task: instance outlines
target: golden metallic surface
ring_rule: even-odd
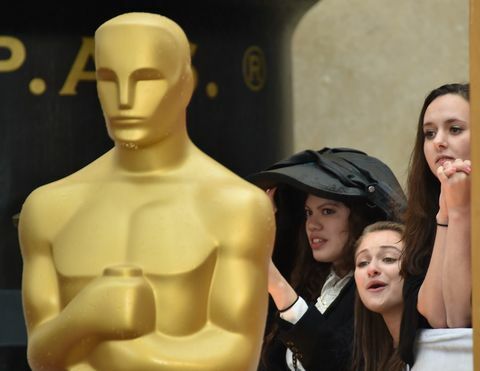
[[[470,0],[470,23],[469,36],[470,40],[469,49],[470,54],[469,58],[470,82],[470,96],[471,148],[471,159],[473,168],[478,169],[480,162],[480,108],[477,103],[480,98],[480,0]],[[480,371],[480,228],[472,228],[471,236],[472,264],[472,309],[473,331],[474,361],[474,370]],[[471,188],[472,192],[471,201],[471,226],[478,226],[480,222],[480,177],[478,171],[472,172],[472,181]]]
[[[28,332],[28,360],[33,370],[182,370],[255,370],[258,362],[267,309],[267,269],[274,238],[274,216],[270,201],[263,191],[246,182],[203,153],[192,143],[187,134],[185,114],[193,89],[193,82],[188,41],[180,27],[167,18],[147,13],[129,13],[114,18],[101,25],[95,34],[97,87],[109,134],[115,144],[113,149],[72,175],[34,190],[23,204],[19,225],[21,249],[24,262],[23,283],[23,300]],[[85,122],[86,131],[91,123]]]
[[[5,72],[9,72],[14,71],[20,68],[24,62],[26,58],[26,51],[25,47],[22,42],[18,39],[10,36],[0,36],[0,49],[7,49],[10,53],[10,57],[7,59],[0,59],[0,73]]]
[[[29,89],[31,93],[35,95],[39,95],[43,94],[46,90],[46,84],[44,80],[40,78],[35,78],[31,80],[29,84]]]
[[[206,92],[208,97],[214,99],[212,98],[216,98],[218,94],[218,85],[214,82],[209,82],[206,86]]]

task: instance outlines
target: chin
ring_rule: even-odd
[[[312,254],[314,260],[318,262],[328,262],[328,259],[325,258],[324,254],[321,253],[323,252],[313,251]]]
[[[372,312],[379,314],[381,314],[384,310],[385,308],[380,304],[371,303],[369,304],[364,304],[366,308]]]
[[[140,128],[116,128],[109,131],[110,135],[115,142],[132,142],[137,143],[142,141],[145,137],[145,130]]]
[[[360,298],[364,305],[367,309],[373,312],[379,313],[383,311],[387,305],[384,300],[383,298],[373,296],[376,294],[372,294],[368,292],[364,292],[363,294],[360,294]]]

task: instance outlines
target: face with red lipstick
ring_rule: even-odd
[[[319,262],[337,263],[343,257],[344,249],[349,237],[349,221],[350,209],[342,203],[337,201],[318,197],[313,195],[308,195],[305,203],[306,223],[305,223],[308,240],[315,260]]]
[[[470,160],[470,135],[469,112],[469,102],[459,95],[455,94],[447,94],[438,97],[432,101],[426,109],[423,122],[424,142],[424,155],[431,171],[436,174],[437,168],[442,165],[447,161],[453,162],[455,159]]]
[[[359,296],[365,307],[374,312],[384,315],[390,313],[401,313],[403,306],[402,290],[403,288],[403,279],[400,275],[400,259],[403,248],[403,243],[401,240],[401,236],[397,231],[389,230],[381,230],[368,233],[363,236],[355,254],[355,279]]]

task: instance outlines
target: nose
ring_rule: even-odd
[[[438,130],[433,140],[435,147],[438,150],[442,150],[446,148],[447,146],[447,138],[443,130]]]
[[[307,225],[307,229],[310,231],[317,231],[322,229],[323,227],[320,221],[319,221],[312,216],[308,218],[306,223]]]
[[[126,77],[126,78],[119,79],[118,84],[118,100],[120,109],[129,109],[133,107],[134,94],[135,84],[130,78]]]
[[[367,268],[367,273],[369,277],[374,277],[380,274],[380,270],[378,268],[377,264],[373,261],[371,261]]]

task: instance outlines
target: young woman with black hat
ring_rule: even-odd
[[[412,366],[414,362],[413,346],[415,338],[421,343],[423,335],[428,336],[435,335],[434,331],[424,331],[417,333],[417,328],[467,328],[471,326],[470,205],[470,189],[471,167],[470,160],[469,84],[447,84],[435,89],[425,98],[418,122],[416,139],[410,162],[407,190],[408,196],[408,206],[406,214],[405,251],[402,268],[405,279],[404,297],[405,305],[399,347],[404,360]],[[461,345],[461,349],[469,349],[468,330],[464,333],[449,331],[441,336],[444,339],[455,334],[455,341],[459,340],[467,334],[466,342]],[[455,363],[453,345],[451,341],[448,346],[452,350],[450,358]],[[460,365],[456,364],[454,369],[459,370]]]
[[[340,371],[350,369],[353,335],[353,316],[355,285],[353,279],[353,244],[365,226],[377,220],[388,219],[397,220],[405,201],[403,192],[391,170],[379,160],[356,150],[340,148],[331,149],[327,148],[319,151],[304,151],[274,165],[268,169],[249,177],[252,182],[267,190],[276,187],[275,198],[277,225],[276,243],[269,275],[269,290],[278,312],[269,320],[260,369],[273,370],[323,370]]]

